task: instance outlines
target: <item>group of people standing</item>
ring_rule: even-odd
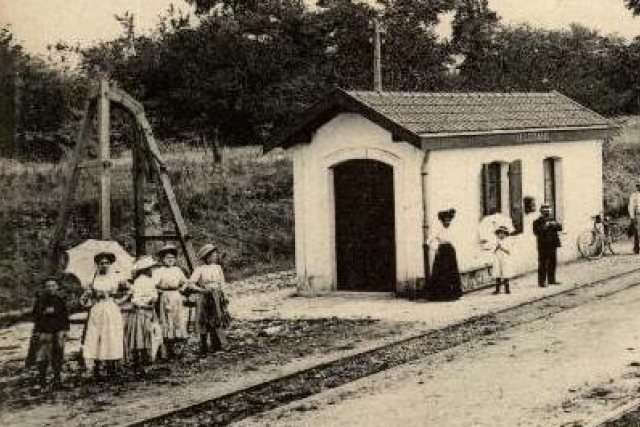
[[[429,281],[426,288],[428,299],[436,301],[450,301],[459,299],[462,295],[462,289],[461,278],[455,249],[450,236],[451,231],[450,227],[456,213],[455,208],[438,212],[439,227],[433,232],[428,244],[433,254],[433,262]],[[561,245],[559,234],[563,226],[553,217],[551,205],[543,204],[540,208],[540,217],[533,222],[533,232],[536,238],[538,258],[538,286],[543,287],[560,284],[556,279],[557,250]],[[491,252],[493,260],[492,273],[495,283],[495,289],[494,294],[500,294],[503,287],[506,294],[511,294],[510,281],[513,276],[512,263],[510,259],[513,255],[513,249],[510,238],[511,232],[507,226],[501,225],[494,230],[494,238],[488,244],[485,249]]]
[[[157,252],[158,263],[152,256],[143,256],[134,263],[130,280],[122,281],[109,270],[117,258],[112,252],[101,252],[94,256],[96,271],[91,284],[80,300],[89,308],[82,336],[82,357],[86,368],[99,380],[105,373],[110,377],[115,376],[122,363],[130,364],[139,372],[147,365],[154,362],[158,356],[170,359],[178,356],[177,346],[188,339],[185,296],[195,300],[194,331],[200,335],[200,355],[221,350],[226,346],[225,328],[229,326],[228,302],[223,291],[225,280],[223,270],[219,263],[219,251],[213,244],[206,244],[197,254],[203,264],[195,268],[190,277],[177,265],[178,249],[172,245],[166,245]],[[40,387],[46,385],[48,365],[53,366],[53,387],[60,386],[60,373],[64,358],[64,345],[69,326],[69,315],[66,302],[58,292],[59,282],[54,276],[45,279],[45,290],[36,300],[33,311],[34,329],[37,345],[28,363],[38,361]]]

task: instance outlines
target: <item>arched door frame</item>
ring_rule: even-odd
[[[398,220],[402,214],[404,202],[402,187],[402,175],[404,171],[404,163],[401,158],[390,152],[379,148],[361,147],[353,147],[334,151],[324,157],[321,166],[326,174],[328,204],[325,214],[328,227],[328,237],[331,265],[331,274],[333,289],[337,290],[337,259],[335,233],[336,226],[335,221],[335,203],[334,172],[333,168],[339,164],[352,160],[372,160],[380,162],[392,167],[393,171],[394,191],[394,212],[395,224],[394,228],[396,265],[395,280],[399,281],[400,273],[406,264],[407,256],[402,240],[402,229],[399,225],[403,222]]]

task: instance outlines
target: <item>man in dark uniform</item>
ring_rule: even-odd
[[[557,248],[561,246],[558,232],[562,230],[562,225],[556,221],[551,212],[551,207],[547,204],[543,204],[540,209],[541,216],[533,222],[533,231],[537,239],[538,263],[538,283],[540,287],[546,287],[547,284],[552,285],[561,284],[556,281]]]

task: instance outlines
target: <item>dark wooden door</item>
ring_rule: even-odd
[[[396,279],[394,196],[393,168],[383,163],[371,160],[352,160],[340,164],[334,167],[334,179],[337,271],[337,290],[364,291],[394,291]]]

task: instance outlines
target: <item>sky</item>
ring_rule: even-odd
[[[121,28],[114,18],[114,14],[122,14],[125,10],[135,14],[138,30],[147,31],[155,26],[159,16],[172,4],[185,11],[191,10],[184,0],[0,0],[0,25],[10,24],[14,33],[29,53],[46,54],[46,46],[60,41],[75,43],[85,46],[97,41],[112,39],[121,32]],[[591,28],[597,29],[606,34],[615,33],[628,38],[640,36],[640,17],[634,18],[629,10],[624,7],[623,0],[489,0],[490,7],[499,13],[504,23],[517,23],[528,22],[534,26],[552,29],[566,28],[570,22],[577,22]],[[446,37],[450,33],[447,22],[441,26],[440,32]]]

